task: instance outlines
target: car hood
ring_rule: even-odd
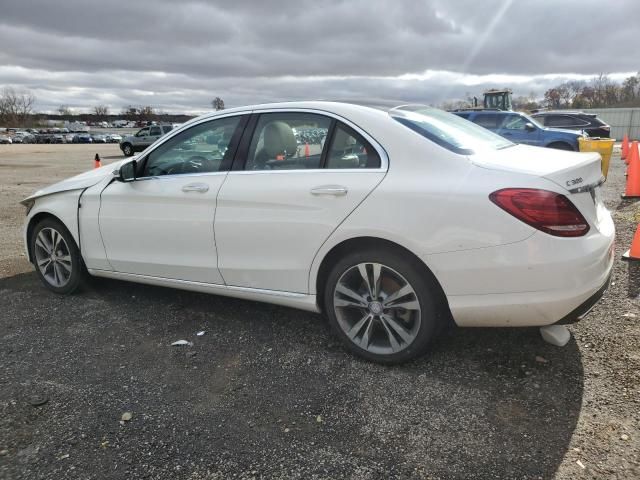
[[[66,179],[46,187],[37,191],[33,194],[23,200],[21,203],[27,205],[35,199],[44,196],[61,192],[88,188],[98,183],[105,178],[112,176],[114,170],[118,169],[122,164],[132,159],[125,159],[99,168],[90,170],[81,174]]]

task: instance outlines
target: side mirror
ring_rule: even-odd
[[[117,179],[122,182],[130,182],[136,180],[136,173],[137,161],[134,160],[129,162],[122,165],[118,171],[118,175]]]
[[[527,122],[525,125],[525,129],[528,131],[533,131],[537,128],[530,122]]]

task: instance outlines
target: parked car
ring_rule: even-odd
[[[86,133],[79,133],[81,134],[76,134],[73,138],[73,143],[92,143],[93,141],[92,136]]]
[[[5,135],[0,135],[0,144],[11,144],[13,143],[11,138]]]
[[[93,143],[107,143],[107,140],[105,135],[99,134],[94,134],[93,136],[92,134],[92,139]]]
[[[135,134],[124,137],[120,143],[120,148],[126,156],[132,156],[136,152],[144,150],[161,137],[172,130],[172,125],[155,125],[142,128]]]
[[[373,361],[395,364],[421,355],[451,318],[460,326],[539,326],[577,321],[591,308],[607,287],[614,260],[614,223],[600,196],[602,177],[598,153],[576,153],[519,145],[452,114],[424,106],[370,107],[334,102],[295,102],[237,108],[203,115],[162,138],[143,155],[84,173],[40,190],[22,202],[26,207],[25,241],[27,254],[43,284],[56,293],[69,294],[82,284],[85,274],[257,300],[324,313],[341,341],[353,352]],[[324,129],[327,141],[299,151],[293,129]]]
[[[109,143],[120,143],[122,140],[122,136],[118,134],[108,134],[106,137],[106,141]]]
[[[74,137],[77,135],[73,133],[69,133],[65,135],[65,143],[73,143],[74,139]]]
[[[600,119],[595,114],[576,111],[543,111],[532,114],[534,119],[546,127],[552,127],[573,130],[583,131],[591,137],[595,137],[610,138],[610,126]]]
[[[566,150],[579,151],[578,138],[586,136],[580,132],[548,128],[541,125],[532,118],[520,112],[481,109],[479,110],[458,110],[453,113],[504,137],[515,143]]]
[[[65,143],[65,137],[61,134],[54,134],[51,138],[50,144],[51,143],[56,144],[60,144]]]

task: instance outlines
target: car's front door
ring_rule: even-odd
[[[138,131],[134,136],[132,140],[133,145],[136,150],[143,150],[149,144],[147,139],[150,133],[150,127],[145,127]]]
[[[309,270],[315,255],[323,243],[345,218],[353,211],[384,177],[387,164],[382,150],[378,150],[356,130],[328,116],[306,112],[273,112],[256,115],[247,128],[234,165],[218,195],[215,230],[219,269],[227,285],[292,292],[308,293]]]
[[[222,283],[218,268],[213,226],[217,195],[228,171],[247,117],[235,115],[203,122],[179,133],[150,152],[138,165],[139,178],[130,182],[113,181],[102,193],[99,220],[100,231],[108,260],[113,270],[119,272],[183,280],[218,284]]]
[[[540,129],[535,126],[530,120],[523,116],[515,114],[507,114],[499,128],[497,133],[515,143],[533,145],[540,145]]]
[[[153,143],[157,140],[162,136],[162,132],[160,126],[151,126],[149,136],[147,140],[149,145]]]

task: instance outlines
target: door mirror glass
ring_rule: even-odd
[[[130,162],[126,163],[120,167],[119,171],[118,180],[122,182],[130,182],[135,180],[137,175],[135,175],[137,163],[135,160]]]

